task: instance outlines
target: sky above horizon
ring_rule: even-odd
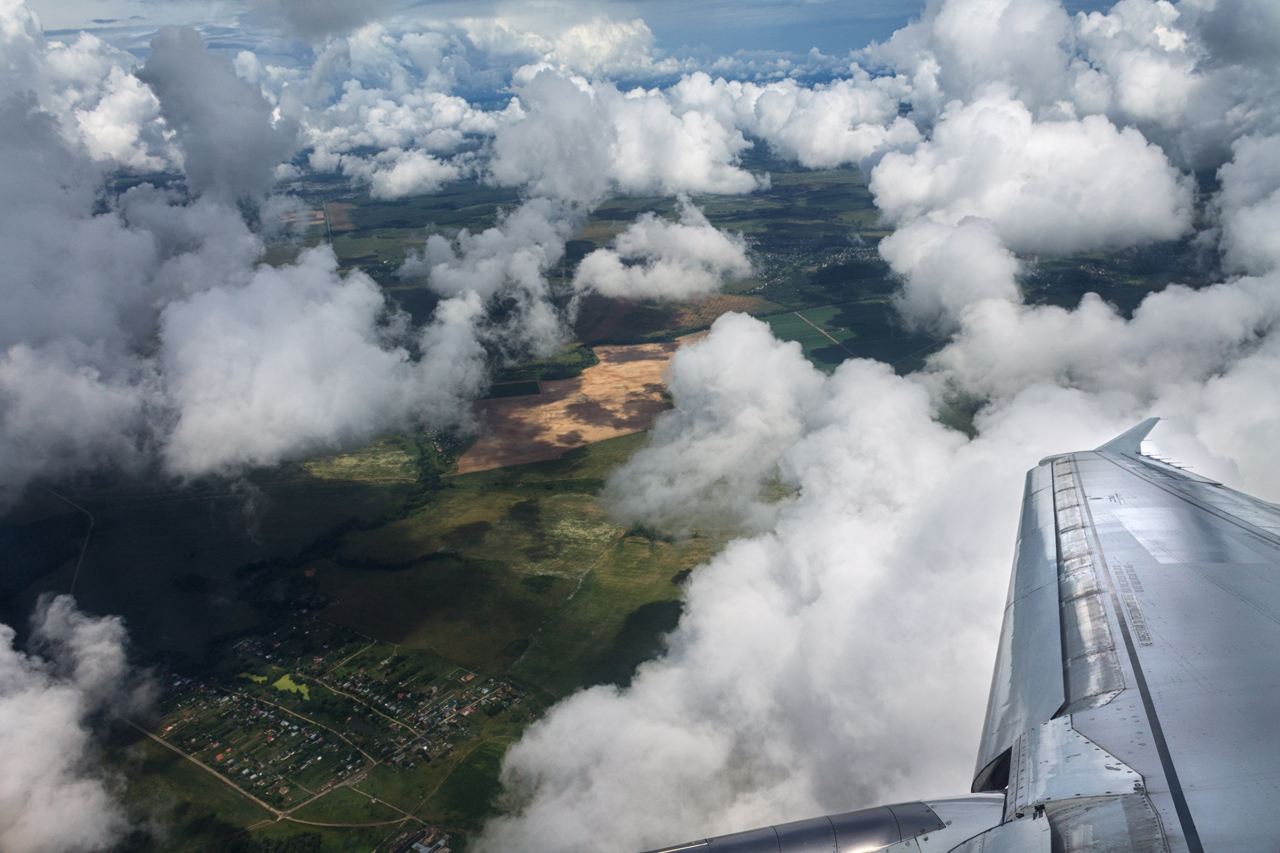
[[[926,0],[748,0],[742,3],[725,0],[601,0],[594,2],[549,2],[535,3],[384,0],[363,5],[370,11],[364,19],[393,21],[403,24],[493,16],[528,22],[536,20],[551,30],[597,14],[615,19],[643,19],[653,32],[660,52],[729,55],[739,51],[768,51],[804,54],[815,48],[826,55],[841,55],[885,40],[923,12]],[[212,32],[229,42],[255,43],[287,28],[271,13],[272,3],[250,0],[33,0],[27,5],[39,15],[47,34],[58,36],[87,30],[145,59],[150,35],[164,25],[181,25]],[[1102,0],[1070,0],[1062,5],[1069,12],[1100,10],[1110,5]]]

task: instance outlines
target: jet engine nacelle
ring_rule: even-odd
[[[965,842],[980,837],[1001,824],[1005,808],[1004,793],[991,793],[896,804],[831,815],[705,839],[649,852],[654,853],[874,853],[944,853],[965,847]],[[1038,844],[1019,839],[1016,846],[1000,847],[993,837],[984,848],[980,846],[973,850],[1007,850],[1019,853],[1035,853]],[[1036,817],[1024,821],[1043,825],[1045,845],[1042,850],[1048,851],[1047,821]]]

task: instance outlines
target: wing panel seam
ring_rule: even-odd
[[[1190,853],[1204,853],[1204,849],[1183,791],[1138,655],[1117,591],[1111,567],[1099,545],[1096,551],[1103,570],[1103,578],[1106,583],[1130,662],[1132,666],[1136,683],[1149,723],[1153,740],[1155,744],[1184,837]],[[1086,499],[1085,508],[1089,527],[1096,542],[1097,532],[1091,509]],[[1078,473],[1078,467],[1073,457],[1071,464],[1074,473]]]

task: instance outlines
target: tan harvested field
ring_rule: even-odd
[[[324,211],[328,218],[329,226],[331,231],[347,231],[354,230],[355,226],[351,221],[348,211],[356,208],[355,204],[336,202],[324,204]]]
[[[668,407],[662,396],[664,370],[679,345],[703,335],[694,335],[670,342],[625,346],[603,346],[594,348],[600,362],[573,379],[538,382],[540,394],[483,400],[474,404],[482,425],[482,436],[458,461],[458,474],[558,458],[566,451],[583,445],[648,429],[657,415]]]

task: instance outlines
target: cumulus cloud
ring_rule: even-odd
[[[371,439],[372,429],[409,425],[412,414],[430,420],[420,409],[429,380],[410,356],[404,317],[390,313],[379,287],[360,272],[338,277],[336,261],[328,247],[304,251],[297,264],[282,268],[260,267],[243,288],[217,288],[168,305],[161,317],[161,368],[177,419],[163,451],[169,469],[182,475],[273,464],[292,454]]]
[[[1050,306],[1023,306],[1000,300],[981,301],[966,311],[954,344],[934,357],[933,365],[947,381],[981,397],[1008,398],[1039,382],[1101,393],[1123,393],[1133,399],[1154,399],[1167,387],[1183,383],[1199,386],[1249,354],[1273,329],[1280,312],[1274,277],[1263,279],[1241,279],[1196,291],[1176,285],[1146,297],[1129,321],[1095,295],[1088,295],[1074,311]]]
[[[937,115],[951,100],[970,101],[993,83],[1009,86],[1016,98],[1037,108],[1062,100],[1071,61],[1071,20],[1056,0],[930,0],[920,19],[897,31],[884,45],[873,45],[863,54],[868,63],[890,67],[910,85],[912,107],[926,118]]]
[[[872,172],[870,186],[877,205],[892,224],[902,224],[923,216],[950,225],[970,216],[990,221],[1010,248],[1018,252],[1063,254],[1088,248],[1117,248],[1179,237],[1191,226],[1192,186],[1166,159],[1163,152],[1131,127],[1121,130],[1099,115],[1075,121],[1035,121],[1023,104],[998,91],[963,105],[955,103],[946,109],[928,141],[909,153],[888,152]]]
[[[1231,270],[1260,274],[1280,267],[1280,136],[1261,137],[1247,136],[1235,141],[1233,159],[1219,169],[1221,188],[1217,201],[1223,231],[1222,244],[1225,266]]]
[[[1269,499],[1280,497],[1280,456],[1269,436],[1280,398],[1275,229],[1277,181],[1270,35],[1249,36],[1221,3],[1124,0],[1108,12],[1071,17],[1050,0],[938,0],[920,20],[864,56],[889,72],[878,90],[910,105],[923,137],[877,150],[871,188],[887,223],[898,227],[880,249],[905,283],[898,298],[905,315],[952,336],[923,372],[903,379],[869,362],[851,361],[824,378],[746,317],[720,320],[706,341],[679,354],[672,364],[673,411],[661,418],[647,447],[611,478],[604,496],[620,519],[685,531],[712,515],[755,525],[689,580],[684,614],[660,658],[642,666],[629,688],[593,687],[560,702],[511,749],[504,764],[507,812],[487,825],[480,849],[639,849],[879,802],[966,791],[990,670],[1009,560],[1023,472],[1046,453],[1095,446],[1153,412],[1165,416],[1157,442],[1207,473]],[[1143,245],[1186,236],[1197,213],[1189,168],[1220,167],[1221,190],[1208,213],[1221,230],[1223,266],[1244,275],[1198,290],[1176,285],[1147,297],[1129,319],[1092,294],[1073,309],[1024,305],[1018,288],[1019,254],[1060,254]],[[736,128],[768,126],[739,109],[748,87],[692,76],[667,93],[678,109],[697,108]],[[849,162],[834,144],[855,123],[835,120],[809,149],[785,141],[789,121],[805,122],[784,99],[790,117],[769,144],[803,163]],[[973,439],[942,427],[936,417],[954,398],[980,402]],[[770,509],[759,498],[772,476],[795,492]],[[749,374],[767,376],[768,392],[738,384]],[[865,111],[884,129],[892,113]]]
[[[303,137],[311,147],[310,166],[323,172],[340,170],[355,177],[370,180],[374,166],[409,157],[448,157],[465,145],[493,135],[502,124],[518,120],[523,114],[514,98],[502,111],[488,111],[471,106],[462,98],[437,91],[440,81],[397,79],[381,81],[387,88],[364,84],[358,78],[344,82],[341,96],[323,108],[311,108],[302,103],[303,97],[287,86],[282,93],[282,107],[302,121]],[[377,158],[350,153],[356,148],[382,148]]]
[[[552,300],[551,288],[545,273],[562,258],[566,241],[581,226],[583,212],[564,202],[535,197],[511,211],[502,214],[497,225],[478,234],[463,230],[452,239],[440,234],[430,235],[421,251],[411,252],[399,271],[401,278],[425,277],[433,290],[447,297],[438,313],[448,305],[457,317],[477,306],[502,303],[507,317],[500,323],[485,322],[478,313],[472,334],[477,343],[481,341],[502,360],[512,361],[531,356],[547,356],[568,340],[567,319]]]
[[[830,378],[819,373],[754,319],[735,317],[719,320],[707,340],[679,355],[671,368],[676,408],[659,421],[650,445],[610,482],[612,500],[667,519],[705,503],[731,504],[775,469],[798,494],[780,508],[767,532],[738,540],[694,573],[687,588],[685,614],[661,658],[642,666],[629,688],[593,687],[558,704],[513,747],[503,765],[510,812],[487,825],[481,850],[644,849],[711,834],[884,802],[967,790],[1007,578],[1023,470],[1046,452],[1066,446],[1089,446],[1118,424],[1114,411],[1083,395],[1059,391],[1025,395],[1017,406],[989,417],[974,442],[937,424],[927,389],[871,361],[847,361]]]
[[[533,193],[583,202],[599,202],[608,194],[745,193],[760,187],[758,179],[737,165],[739,156],[749,145],[739,130],[699,111],[677,112],[659,90],[634,89],[624,94],[611,83],[594,83],[565,75],[547,67],[528,69],[517,78],[517,91],[527,115],[520,123],[503,126],[495,135],[489,173],[499,184],[528,186]]]
[[[744,315],[730,314],[717,320],[707,340],[680,349],[673,358],[668,389],[676,408],[657,422],[648,445],[612,474],[601,496],[623,522],[688,532],[700,525],[729,525],[765,526],[774,510],[761,498],[765,479],[776,474],[779,457],[802,433],[810,411],[820,399],[821,374],[804,358],[797,343],[776,341],[764,325]],[[732,373],[725,370],[726,363],[738,365]]]
[[[685,299],[716,291],[725,280],[748,277],[752,270],[743,236],[724,233],[710,224],[703,213],[684,196],[677,201],[681,219],[674,223],[658,218],[654,213],[643,214],[615,238],[613,248],[595,250],[581,260],[574,279],[575,288],[592,290],[605,296],[638,299]]]
[[[463,230],[452,241],[439,234],[429,237],[421,253],[411,256],[401,271],[404,276],[427,275],[434,290],[453,296],[471,289],[486,297],[496,294],[510,281],[534,281],[563,254],[564,244],[578,223],[578,216],[571,206],[547,199],[533,199],[502,216],[496,226],[479,233]]]
[[[229,59],[210,54],[192,31],[170,30],[158,36],[145,76],[172,122],[193,198],[142,184],[114,197],[101,192],[109,167],[41,99],[40,92],[56,92],[54,48],[43,44],[19,19],[16,31],[30,50],[18,90],[0,103],[0,185],[8,203],[0,211],[0,245],[7,259],[0,294],[0,503],[11,504],[31,480],[105,469],[187,476],[211,472],[234,474],[245,467],[368,439],[387,429],[462,423],[486,380],[486,364],[493,351],[544,349],[560,339],[562,324],[537,274],[513,291],[477,278],[461,281],[424,327],[414,329],[371,280],[357,271],[341,277],[329,247],[314,248],[281,268],[256,266],[265,246],[230,202],[245,195],[258,196],[265,217],[293,203],[259,196],[269,187],[277,160],[292,145],[260,91],[234,75]],[[410,152],[388,170],[389,194],[444,175],[413,171],[421,157]],[[488,320],[500,291],[517,304],[504,325]],[[201,138],[207,124],[220,121],[218,132],[243,131],[247,139]],[[566,235],[558,233],[536,273],[560,256]]]
[[[145,466],[152,440],[147,424],[160,400],[155,375],[145,363],[130,362],[117,366],[101,349],[69,341],[38,348],[16,343],[0,356],[0,441],[4,449],[0,465],[0,507],[8,507],[24,486],[38,476],[59,476],[114,467],[135,473]]]
[[[0,82],[6,95],[26,93],[56,124],[66,145],[83,146],[94,160],[131,168],[160,169],[176,163],[176,153],[169,140],[169,131],[159,119],[159,104],[152,91],[130,73],[135,61],[134,56],[111,47],[94,36],[83,32],[72,43],[46,41],[35,16],[22,3],[10,1],[0,6],[0,54],[6,59],[0,71]]]
[[[747,82],[712,79],[704,72],[693,73],[671,88],[672,100],[684,109],[703,111],[719,116],[721,120],[766,141],[776,152],[809,168],[831,168],[846,164],[860,164],[887,150],[912,147],[921,137],[914,123],[899,116],[897,95],[903,92],[890,77],[873,80],[865,71],[855,65],[849,78],[805,88],[792,79],[764,85]]]
[[[992,84],[1002,86],[1040,119],[1104,115],[1117,125],[1134,125],[1165,150],[1181,167],[1214,168],[1229,157],[1230,142],[1244,133],[1275,133],[1277,118],[1273,105],[1278,85],[1266,47],[1276,42],[1265,23],[1275,13],[1266,2],[1250,6],[1206,0],[1121,0],[1110,9],[1069,16],[1056,0],[932,0],[919,20],[895,33],[889,40],[857,54],[862,63],[889,71],[906,90],[915,118],[928,125],[953,101],[974,101]]]
[[[459,163],[442,160],[418,150],[406,151],[393,147],[371,158],[343,157],[341,163],[344,174],[369,181],[371,198],[388,200],[436,192],[445,183],[459,179],[463,173]]]
[[[944,111],[929,140],[910,152],[888,152],[873,170],[869,187],[887,221],[902,227],[881,243],[881,254],[907,282],[899,302],[910,319],[949,331],[965,306],[989,298],[1018,300],[1015,252],[1061,254],[1087,250],[1120,248],[1179,237],[1191,227],[1193,184],[1168,162],[1161,150],[1132,128],[1118,129],[1102,116],[1088,116],[1081,120],[1035,121],[1025,105],[998,89],[967,104],[953,103]]]
[[[606,75],[615,76],[621,73],[642,71],[649,72],[673,70],[676,65],[673,61],[656,62],[653,55],[654,35],[643,20],[618,21],[598,16],[586,22],[570,27],[556,38],[553,48],[544,59],[572,73],[588,76]]]
[[[880,242],[879,252],[892,268],[905,277],[905,285],[896,296],[897,305],[906,319],[944,332],[952,331],[958,318],[969,305],[991,299],[1012,302],[1021,299],[1016,279],[1022,265],[1004,245],[990,221],[968,218],[955,225],[946,225],[925,219],[913,221]]]
[[[191,28],[166,27],[152,40],[150,57],[137,74],[156,94],[159,100],[161,114],[176,133],[183,156],[183,168],[192,189],[199,193],[209,192],[224,200],[265,194],[274,182],[274,168],[293,154],[296,130],[290,120],[273,121],[273,110],[258,88],[238,77],[229,57],[209,52],[201,36]]]
[[[0,785],[0,848],[17,853],[40,853],[63,850],[104,850],[112,847],[129,827],[96,760],[93,728],[104,711],[135,712],[145,708],[150,696],[146,683],[139,680],[127,663],[125,627],[117,617],[90,617],[77,610],[70,596],[42,597],[34,616],[30,653],[14,648],[14,630],[0,624],[0,755],[6,770]]]

